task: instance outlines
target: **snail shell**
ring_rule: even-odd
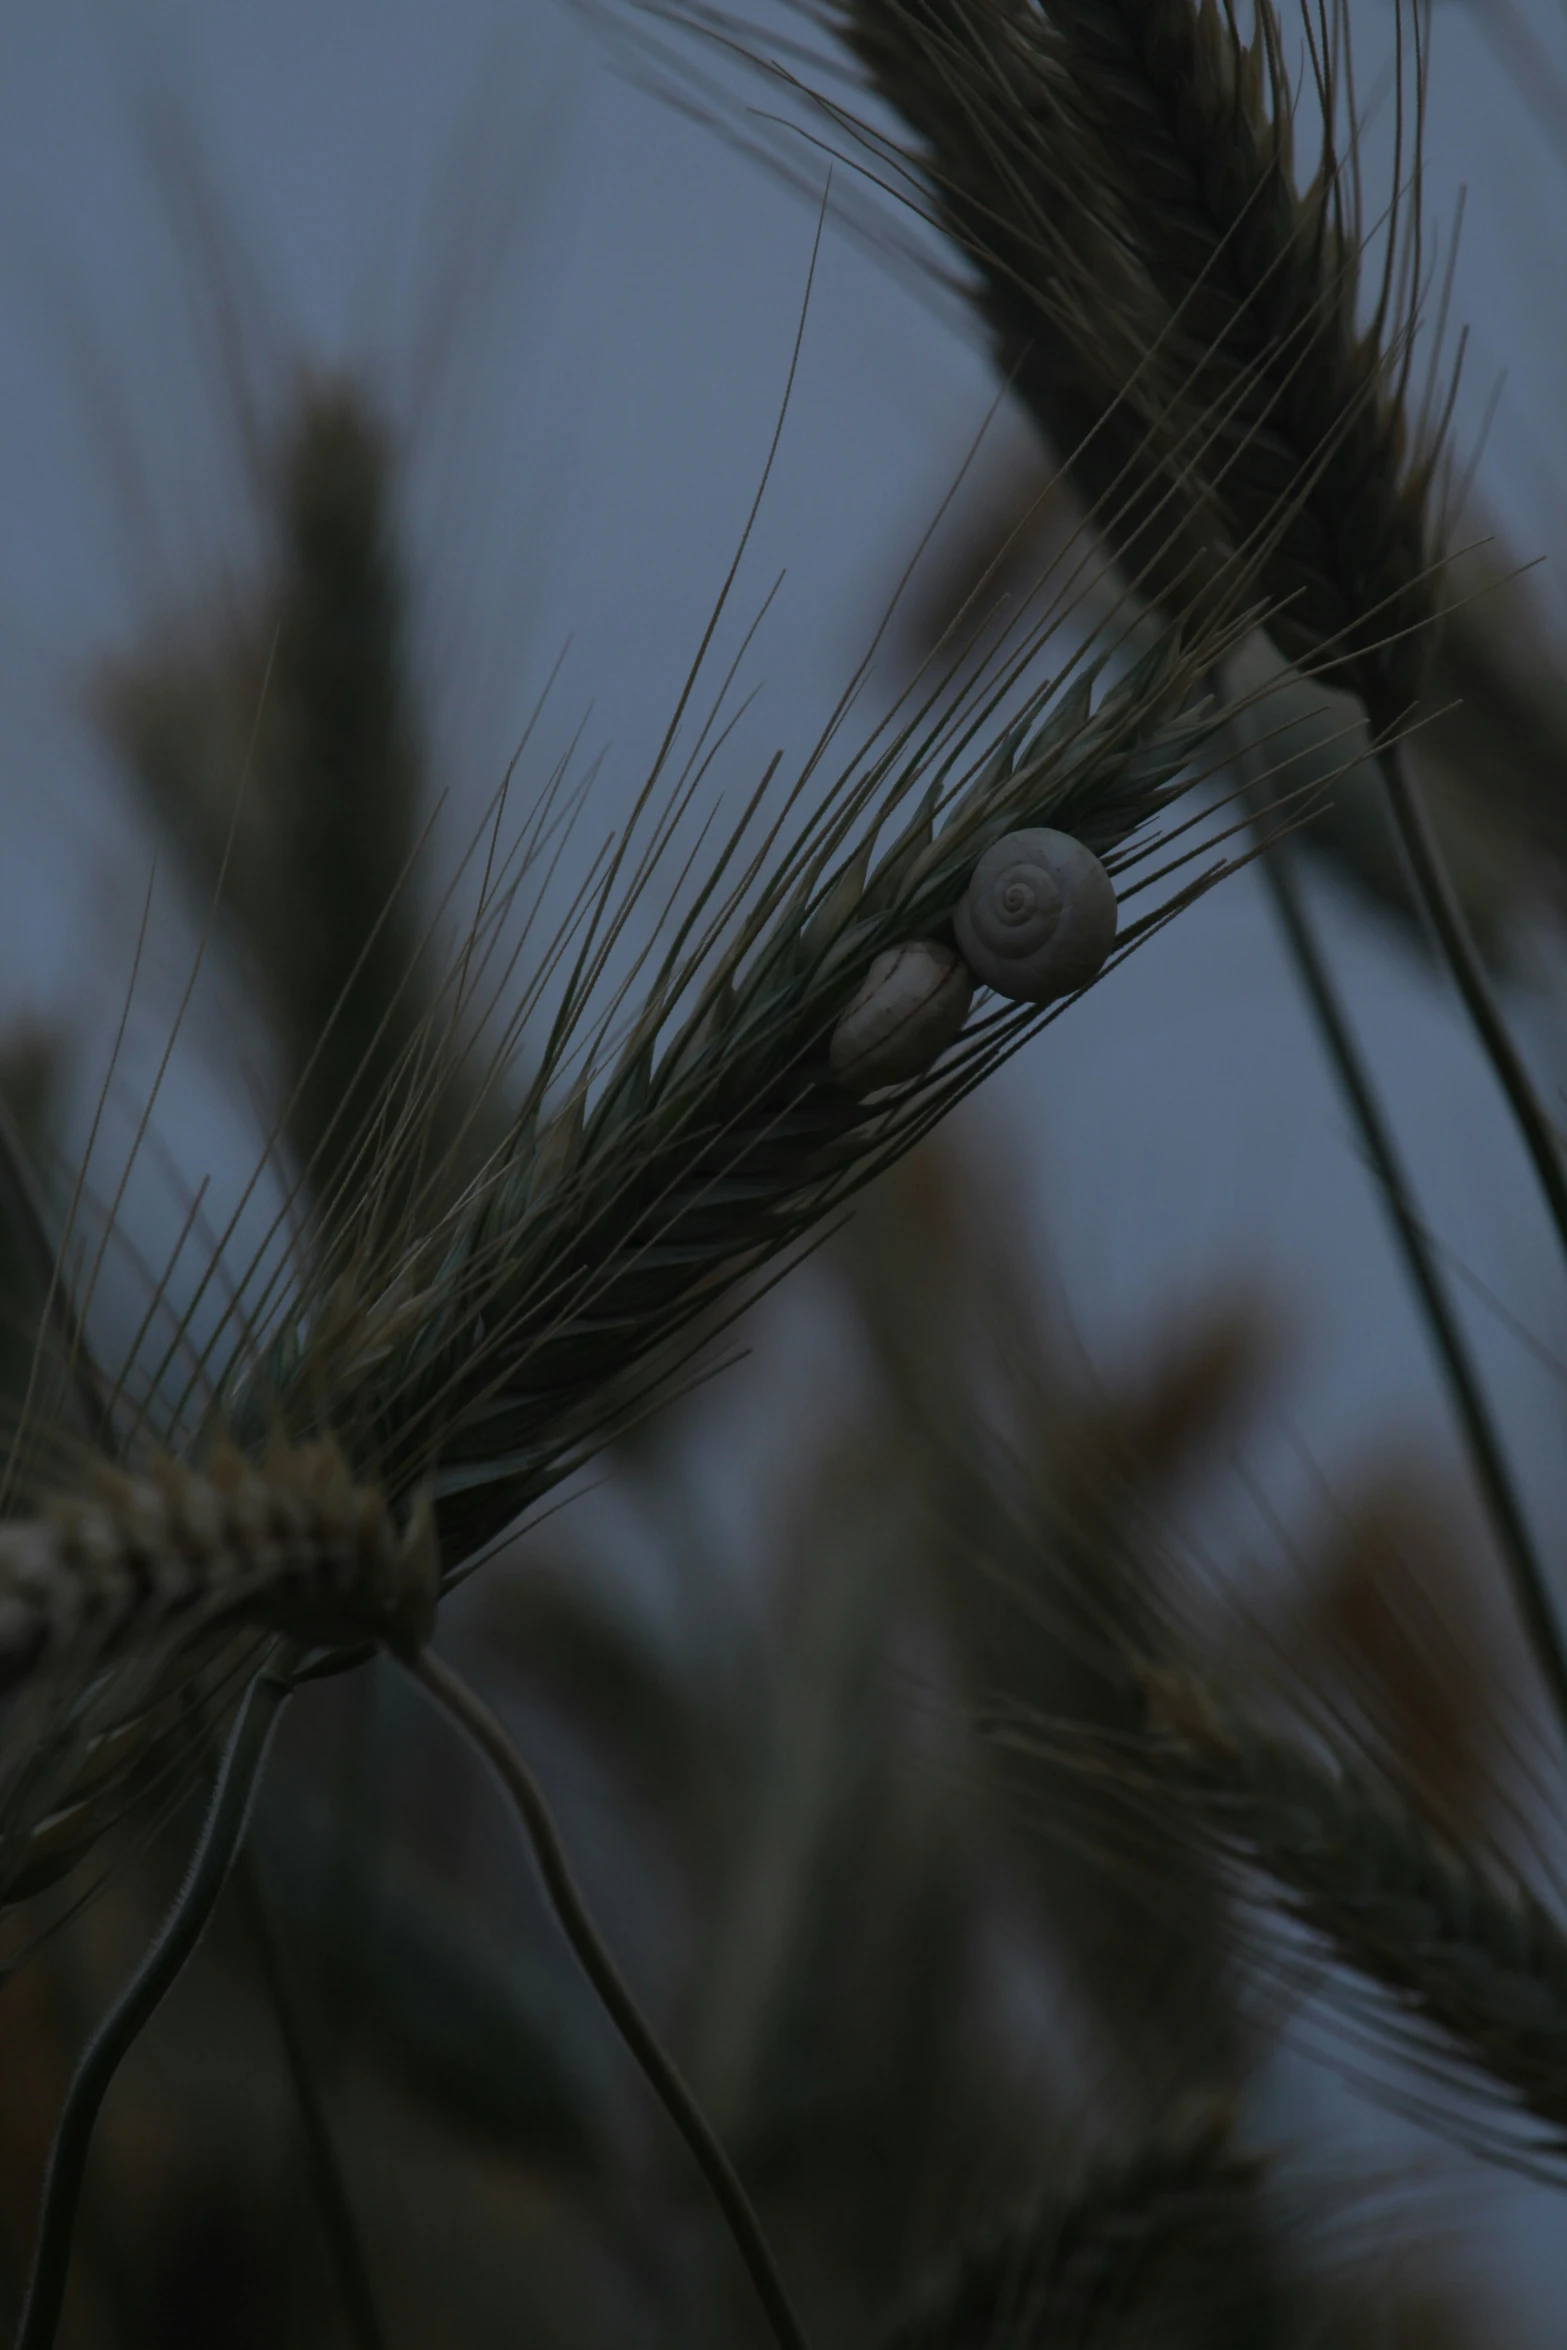
[[[835,1027],[828,1052],[833,1075],[842,1086],[859,1095],[919,1075],[960,1032],[972,999],[973,979],[966,965],[948,946],[916,940],[883,952],[872,961],[862,985]]]
[[[1052,829],[1032,828],[1005,835],[980,857],[954,919],[959,947],[976,977],[1006,998],[1041,1004],[1086,985],[1102,967],[1116,936],[1118,909],[1113,883],[1100,860],[1077,839]]]

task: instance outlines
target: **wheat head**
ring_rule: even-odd
[[[1436,360],[1417,415],[1408,396],[1422,295],[1419,146],[1423,80],[1418,24],[1413,93],[1399,74],[1399,132],[1380,281],[1367,294],[1360,147],[1344,10],[1333,2],[1297,20],[1308,64],[1292,75],[1280,10],[1259,0],[1248,40],[1234,12],[1209,0],[835,0],[798,11],[852,57],[869,91],[899,118],[901,137],[841,92],[842,64],[829,52],[771,41],[758,25],[697,0],[635,0],[634,14],[705,36],[801,95],[830,126],[828,145],[946,233],[968,264],[966,291],[988,334],[999,366],[1078,483],[1128,577],[1155,600],[1203,594],[1238,555],[1252,565],[1280,648],[1361,694],[1379,729],[1393,730],[1414,707],[1436,609],[1439,526],[1431,511],[1446,422]],[[1296,137],[1317,140],[1304,186],[1296,170]]]
[[[1298,1919],[1326,1942],[1338,1960],[1387,1992],[1466,2063],[1558,2133],[1567,2127],[1567,1931],[1525,1887],[1505,1883],[1438,1833],[1387,1784],[1373,1785],[1345,1762],[1319,1759],[1298,1742],[1258,1729],[1184,1673],[1163,1671],[1149,1676],[1150,1735],[1161,1769],[1180,1774],[1213,1831],[1269,1879]]]
[[[1168,635],[1094,699],[1092,662],[1041,690],[996,748],[906,752],[832,794],[792,846],[773,850],[756,904],[681,932],[614,1039],[578,1034],[586,992],[569,994],[520,1118],[479,1181],[427,1229],[372,1232],[336,1287],[289,1312],[264,1352],[243,1354],[222,1393],[223,1422],[252,1453],[275,1431],[296,1444],[326,1431],[400,1504],[417,1485],[436,1496],[443,1552],[454,1569],[601,1443],[696,1320],[729,1310],[735,1294],[918,1137],[1037,1024],[1037,1012],[1005,1004],[972,1022],[953,1050],[921,1076],[862,1100],[834,1080],[827,1055],[832,1027],[878,953],[907,939],[950,937],[953,913],[977,858],[994,839],[1025,824],[1053,824],[1082,838],[1123,875],[1155,846],[1159,819],[1189,779],[1218,715],[1202,693],[1204,649]],[[1122,927],[1127,950],[1217,870],[1209,867],[1155,911]]]

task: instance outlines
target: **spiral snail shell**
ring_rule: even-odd
[[[1115,940],[1118,911],[1113,883],[1099,859],[1074,837],[1045,827],[1008,833],[980,857],[954,919],[958,945],[977,979],[1010,999],[1041,1004],[1086,985],[1101,968]]]
[[[837,1023],[828,1050],[833,1077],[848,1090],[862,1095],[920,1074],[958,1034],[968,1013],[974,982],[966,965],[950,948],[930,941],[913,941],[882,952],[872,961],[861,987]]]

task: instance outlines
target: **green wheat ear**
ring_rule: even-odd
[[[1039,1023],[1037,1008],[1004,1004],[976,1019],[931,1069],[862,1100],[832,1077],[827,1043],[876,956],[911,939],[950,940],[954,910],[983,849],[1019,827],[1051,824],[1106,855],[1122,884],[1158,852],[1160,823],[1199,766],[1219,716],[1202,690],[1206,649],[1166,637],[1122,676],[1089,691],[1098,663],[1087,657],[1037,691],[1000,741],[969,743],[951,720],[836,784],[790,843],[757,868],[742,830],[730,838],[710,876],[712,914],[663,959],[636,1010],[617,1011],[626,1040],[592,1010],[593,966],[624,914],[607,898],[592,910],[562,1012],[519,1120],[465,1199],[423,1229],[406,1219],[386,1240],[370,1229],[347,1291],[292,1313],[268,1352],[232,1376],[225,1413],[248,1447],[274,1421],[298,1440],[328,1425],[394,1493],[427,1476],[437,1497],[444,1549],[454,1569],[605,1439],[654,1363],[914,1141]],[[1205,862],[1151,913],[1124,924],[1120,952],[1129,952],[1218,869]]]

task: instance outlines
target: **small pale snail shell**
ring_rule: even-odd
[[[928,941],[913,941],[885,951],[873,959],[861,987],[837,1023],[828,1054],[833,1075],[846,1089],[861,1095],[920,1074],[958,1034],[967,1015],[973,992],[973,978],[963,961],[948,947]]]
[[[980,857],[954,919],[958,943],[976,978],[1010,999],[1041,1004],[1086,985],[1102,967],[1116,937],[1118,910],[1113,883],[1099,859],[1073,836],[1045,828],[1031,828],[1005,835]]]

